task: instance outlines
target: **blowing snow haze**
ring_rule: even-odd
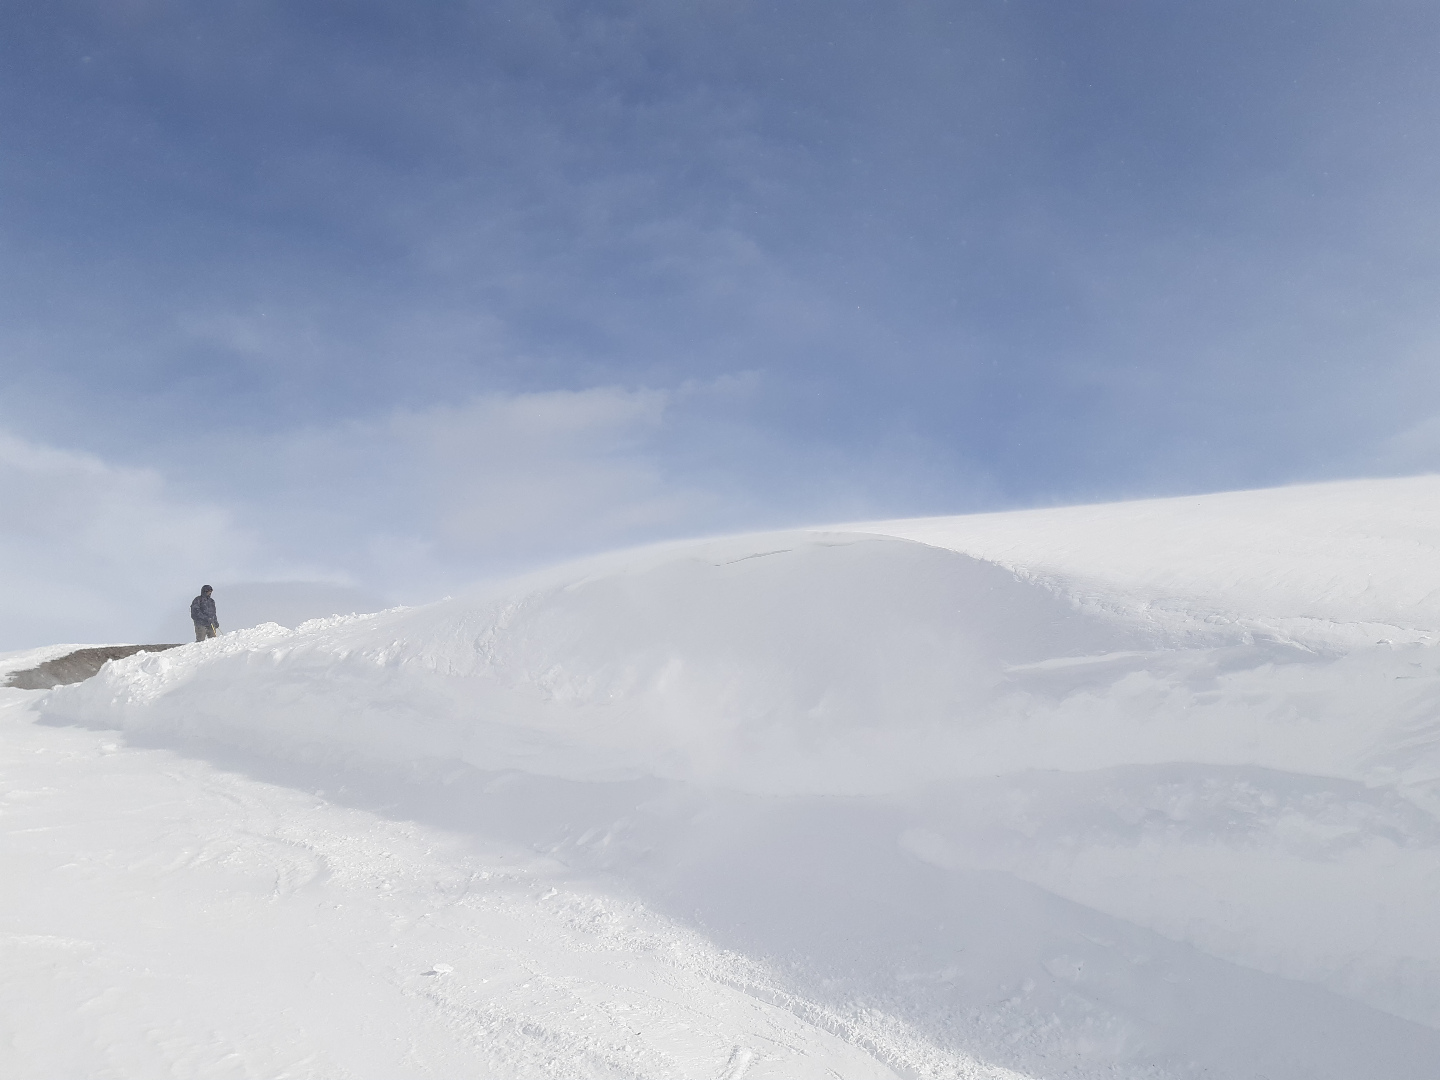
[[[463,582],[631,542],[827,520],[1006,508],[1432,469],[1440,458],[1436,316],[1440,10],[1427,3],[819,3],[136,3],[9,4],[0,56],[0,365],[0,587],[8,599],[0,644],[141,638],[203,581],[323,581],[410,603],[451,593]]]

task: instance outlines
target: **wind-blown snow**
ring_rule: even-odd
[[[391,1022],[424,1045],[420,982],[465,986],[448,1031],[472,1030],[477,1075],[865,1075],[1093,1077],[1430,1077],[1440,1054],[1440,655],[1440,479],[1427,477],[999,515],[877,523],[666,545],[583,562],[420,608],[250,630],[109,664],[97,678],[34,699],[54,738],[121,729],[134,751],[233,771],[193,780],[297,801],[281,842],[316,845],[308,866],[383,863],[306,837],[364,826],[531,854],[575,903],[629,929],[582,947],[605,960],[577,970],[559,945],[501,962],[477,952],[450,972],[373,977],[407,1003]],[[491,960],[570,980],[583,1005],[546,990],[530,1004],[482,988]],[[400,919],[497,926],[494,910],[445,902],[439,886],[388,900]],[[575,1019],[656,980],[688,989],[637,1018],[632,1033]],[[536,901],[512,916],[525,941],[560,941],[555,912]],[[415,879],[458,880],[466,857],[406,856]],[[710,1034],[676,1035],[683,1000],[708,1001]],[[500,1020],[530,1010],[551,1020],[502,1039]],[[348,808],[309,809],[303,793],[321,787]],[[632,952],[641,968],[627,991],[616,974]],[[340,888],[295,880],[287,897]],[[424,1054],[391,1066],[426,1073]]]

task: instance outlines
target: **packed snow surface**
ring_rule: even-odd
[[[95,679],[43,693],[1,690],[4,876],[0,889],[0,1074],[34,1076],[311,1076],[1289,1078],[1434,1078],[1440,1066],[1440,478],[1424,477],[1017,513],[863,524],[665,545],[593,559],[417,608],[250,630],[109,663]],[[60,655],[59,647],[0,660],[11,671]]]

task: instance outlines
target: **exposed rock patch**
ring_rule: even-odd
[[[124,658],[139,652],[156,652],[178,647],[179,643],[112,646],[82,649],[45,662],[33,668],[13,673],[5,685],[21,689],[49,689],[59,685],[79,682],[96,675],[107,660]]]

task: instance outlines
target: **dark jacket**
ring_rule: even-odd
[[[193,622],[200,626],[218,627],[215,603],[212,596],[202,594],[193,599],[190,608],[191,617]]]

